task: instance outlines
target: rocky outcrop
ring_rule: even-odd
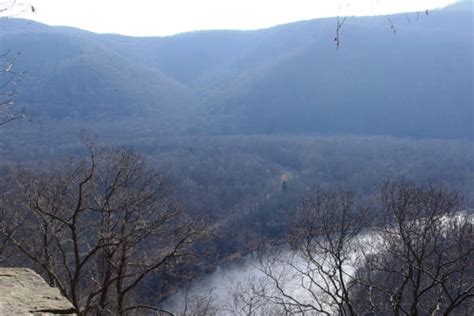
[[[66,298],[61,295],[58,289],[50,286],[36,273],[30,269],[22,268],[0,268],[0,315],[32,315],[36,316],[57,315],[75,315],[73,306]]]

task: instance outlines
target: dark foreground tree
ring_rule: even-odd
[[[361,309],[377,315],[469,315],[474,312],[474,235],[472,214],[462,213],[462,201],[459,195],[444,188],[430,186],[425,188],[418,187],[411,183],[388,182],[381,188],[380,197],[383,217],[383,224],[375,234],[376,242],[372,244],[365,261],[365,265],[357,273],[356,279],[359,289],[354,292],[353,299]]]
[[[325,190],[317,188],[300,200],[297,210],[297,217],[289,236],[289,241],[293,249],[289,254],[286,250],[280,251],[273,248],[261,260],[261,270],[267,279],[268,285],[254,292],[261,295],[273,305],[278,306],[282,314],[327,315],[356,315],[350,296],[355,281],[351,272],[353,266],[361,260],[360,244],[359,240],[366,220],[366,210],[358,207],[352,194],[348,192]]]
[[[263,297],[270,305],[279,307],[282,314],[331,315],[469,315],[474,312],[474,236],[472,214],[463,211],[462,200],[458,194],[441,187],[422,187],[406,182],[388,182],[380,189],[380,204],[371,212],[356,206],[352,194],[317,190],[307,196],[301,201],[297,220],[289,237],[294,250],[290,251],[277,247],[262,256],[260,268],[266,278],[265,284],[252,292],[254,296]]]
[[[149,168],[139,155],[130,150],[90,147],[88,160],[69,160],[65,164],[48,171],[28,170],[18,170],[13,173],[12,184],[8,190],[3,191],[2,203],[4,215],[1,221],[0,234],[14,251],[9,260],[19,260],[31,266],[70,299],[79,315],[112,315],[145,314],[151,311],[160,311],[155,307],[144,304],[137,294],[143,281],[153,273],[178,270],[193,254],[193,246],[207,236],[206,227],[202,220],[190,219],[173,200],[170,189],[161,176]]]

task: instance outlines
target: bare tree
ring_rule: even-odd
[[[122,315],[163,311],[138,299],[140,287],[144,280],[154,272],[178,270],[193,254],[193,246],[208,235],[204,221],[186,216],[181,207],[174,202],[169,187],[161,176],[149,168],[138,154],[123,148],[117,149],[89,147],[89,160],[79,160],[71,159],[65,164],[48,171],[28,170],[19,170],[13,173],[14,186],[4,194],[3,205],[9,216],[2,218],[0,234],[54,286],[70,299],[79,315]]]
[[[474,236],[472,215],[462,211],[462,200],[459,195],[444,188],[431,186],[423,187],[403,181],[385,183],[380,191],[380,205],[371,214],[377,217],[375,222],[367,215],[366,209],[355,206],[351,193],[316,190],[301,201],[299,207],[298,218],[288,239],[294,250],[290,251],[279,246],[262,255],[261,270],[266,277],[270,288],[261,287],[255,292],[272,304],[282,307],[286,314],[328,315],[465,315],[474,313]]]
[[[11,122],[19,119],[26,118],[25,110],[18,111],[14,106],[14,98],[17,93],[17,87],[23,74],[23,72],[16,70],[16,58],[19,53],[15,54],[8,51],[0,52],[0,126],[4,125]],[[14,0],[9,0],[7,1],[0,1],[0,18],[16,17],[27,11],[35,12],[35,8],[27,3]]]
[[[443,188],[430,186],[423,188],[407,182],[387,182],[381,189],[380,197],[384,222],[377,234],[376,251],[366,257],[366,266],[358,271],[358,281],[360,286],[357,301],[365,303],[365,308],[379,315],[445,315],[456,314],[465,315],[473,311],[474,283],[474,237],[471,214],[459,212],[462,208],[460,196]]]
[[[181,309],[175,314],[181,316],[213,316],[218,315],[219,309],[214,300],[215,300],[212,291],[202,291],[199,293],[191,293],[187,287],[184,291],[184,295],[181,302]]]
[[[260,276],[251,275],[245,280],[235,280],[235,283],[230,290],[230,298],[224,308],[224,309],[229,315],[240,316],[263,315],[278,315],[279,313],[278,306],[272,306],[271,302],[265,298],[265,279]]]
[[[334,39],[336,45],[336,49],[338,49],[340,46],[341,39],[340,34],[342,27],[344,24],[347,18],[345,17],[341,19],[338,15],[337,17],[336,34],[335,38]]]
[[[353,284],[353,267],[358,261],[357,255],[360,255],[358,238],[361,233],[364,223],[364,211],[356,208],[352,193],[317,189],[300,201],[297,219],[289,236],[289,240],[294,249],[290,254],[272,249],[269,256],[263,256],[262,265],[262,270],[273,286],[273,290],[262,291],[262,295],[274,304],[280,305],[289,314],[356,315],[351,299],[351,288]]]

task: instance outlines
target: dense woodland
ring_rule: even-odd
[[[257,31],[206,31],[161,38],[140,38],[96,34],[72,28],[53,27],[21,19],[0,19],[0,265],[33,268],[72,302],[78,315],[464,315],[474,314],[474,249],[473,240],[474,182],[472,38],[472,6],[467,2],[428,14],[392,16],[388,33],[386,17],[351,18],[336,50],[333,40],[335,18],[300,22]],[[193,283],[202,280],[223,266],[250,261],[258,272],[252,283],[235,283],[225,304],[221,304],[209,293],[189,293]],[[171,306],[170,299],[183,298]]]
[[[285,214],[290,213],[293,201],[313,186],[351,190],[361,194],[368,199],[372,197],[374,189],[386,179],[404,178],[418,183],[444,185],[463,194],[468,205],[472,205],[474,181],[474,149],[470,141],[404,139],[389,137],[334,136],[232,136],[214,137],[187,137],[137,138],[123,140],[120,144],[131,146],[146,156],[151,166],[164,175],[173,187],[175,194],[190,211],[203,214],[216,219],[224,218],[228,226],[221,252],[232,253],[245,245],[246,235],[262,234],[268,237],[281,236],[287,219]],[[14,161],[12,153],[33,165],[49,166],[56,163],[36,161],[38,156],[44,156],[53,161],[61,161],[66,154],[73,152],[80,154],[85,148],[78,139],[62,149],[57,147],[52,156],[48,148],[32,145],[10,151],[7,146],[4,156]],[[276,217],[275,212],[284,212]]]
[[[251,298],[251,302],[237,300],[234,307],[237,314],[245,314],[247,308],[266,314],[320,313],[357,315],[364,310],[375,310],[390,316],[395,309],[417,311],[424,316],[429,311],[445,309],[456,315],[472,308],[472,274],[473,238],[471,204],[455,189],[457,181],[452,184],[442,177],[428,181],[413,171],[412,181],[402,180],[383,182],[382,170],[375,172],[374,183],[343,181],[353,174],[316,181],[294,175],[275,162],[274,171],[254,157],[244,159],[229,152],[225,163],[213,165],[211,160],[193,154],[194,164],[210,165],[202,176],[203,169],[186,161],[180,168],[170,169],[168,159],[158,159],[165,164],[153,171],[144,158],[128,149],[89,145],[84,159],[57,160],[51,167],[13,168],[2,180],[2,197],[1,252],[3,264],[31,266],[70,299],[81,315],[146,314],[160,310],[159,303],[186,283],[214,270],[218,266],[249,253],[257,254],[266,275],[279,291],[269,290],[263,281],[236,294]],[[302,288],[315,297],[315,301],[288,294],[285,281],[294,272],[311,281]],[[189,310],[200,315],[211,315],[222,312],[222,306],[210,306],[210,298],[200,297],[197,305],[190,304]],[[300,251],[310,270],[302,270],[281,251],[287,242]],[[361,242],[367,229],[383,240],[382,244]],[[347,266],[359,246],[363,251],[353,265],[359,269],[354,276]],[[376,284],[388,273],[393,287],[383,288]],[[284,277],[272,267],[277,264],[289,265]],[[312,279],[314,273],[322,274],[324,282],[336,282],[333,287]],[[375,287],[380,293],[366,302],[366,292]],[[324,169],[341,167],[321,159]],[[395,273],[390,266],[399,257],[402,262]],[[418,285],[398,286],[422,277]],[[196,184],[200,176],[216,182]],[[372,170],[375,166],[365,160],[364,167]],[[425,144],[423,155],[434,149]],[[257,138],[257,143],[266,151],[263,140]],[[312,138],[315,144],[329,140]],[[391,303],[395,295],[400,295],[396,304]],[[202,150],[204,143],[192,142]],[[410,141],[400,147],[410,149]],[[395,224],[400,225],[399,231],[392,231]],[[381,165],[386,168],[392,160],[388,160]],[[195,176],[180,179],[183,174]],[[173,159],[185,158],[180,154]],[[404,271],[412,271],[407,277]]]
[[[358,203],[371,211],[363,221],[364,227],[372,227],[374,219],[380,218],[381,214],[378,204],[378,190],[387,179],[404,179],[422,187],[430,186],[447,188],[460,193],[459,204],[449,209],[451,215],[461,210],[472,210],[474,154],[470,141],[402,139],[387,137],[333,136],[235,136],[215,137],[176,137],[135,141],[135,149],[143,153],[143,160],[160,175],[160,179],[166,183],[169,198],[182,208],[190,219],[206,221],[205,235],[195,242],[184,266],[173,264],[150,272],[133,294],[150,304],[156,304],[190,281],[213,271],[217,266],[232,262],[267,245],[280,245],[287,241],[299,215],[299,202],[317,187],[326,190],[344,190],[356,194]],[[50,155],[40,148],[35,152],[49,157],[46,163],[32,157],[26,159],[28,168],[40,183],[34,185],[40,187],[56,178],[56,172],[72,172],[72,164],[61,154]],[[31,180],[17,174],[17,164],[7,161],[4,168],[5,181],[11,173],[27,186]],[[74,156],[87,157],[87,146],[78,142],[75,148],[64,148],[65,152],[74,152]],[[106,168],[127,168],[113,158],[101,158],[111,165]],[[47,199],[60,199],[55,188]],[[24,261],[15,256],[6,261],[20,262]],[[5,183],[3,193],[10,192],[9,185]],[[14,212],[19,206],[12,207],[8,212]],[[92,307],[84,307],[85,315]],[[90,159],[84,157],[86,165],[90,163]],[[202,314],[212,314],[212,308]],[[14,218],[26,216],[15,213]],[[73,176],[69,181],[80,181]],[[36,170],[44,170],[35,176]]]

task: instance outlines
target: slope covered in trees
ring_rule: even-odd
[[[18,62],[28,74],[24,76],[18,101],[28,108],[29,113],[39,121],[66,122],[65,129],[73,122],[88,123],[110,134],[130,131],[138,125],[143,132],[174,134],[243,134],[266,133],[348,133],[427,137],[472,138],[472,6],[467,2],[426,14],[395,15],[390,18],[398,32],[392,33],[387,17],[349,18],[341,31],[341,47],[336,51],[333,40],[336,23],[335,19],[322,19],[295,23],[257,31],[204,31],[159,38],[133,38],[115,35],[100,35],[69,28],[52,27],[22,20],[7,19],[0,21],[0,45],[14,52],[22,51]]]
[[[472,122],[472,5],[464,3],[435,12],[384,17],[349,18],[341,31],[340,46],[334,45],[335,19],[305,21],[257,31],[205,31],[160,38],[134,38],[108,34],[101,35],[65,27],[52,27],[24,20],[0,19],[0,52],[7,51],[2,71],[9,76],[12,64],[21,75],[10,81],[15,93],[0,99],[0,105],[10,105],[11,96],[18,105],[13,113],[25,106],[32,121],[27,127],[23,121],[1,126],[0,148],[0,264],[32,267],[70,299],[79,315],[125,315],[161,313],[162,300],[189,281],[257,249],[271,252],[259,251],[261,272],[277,286],[270,293],[256,286],[235,292],[232,302],[238,314],[256,314],[255,304],[270,303],[271,314],[312,313],[354,315],[376,312],[380,314],[432,314],[435,310],[462,313],[472,311],[472,210],[474,198],[474,154]],[[305,290],[311,297],[303,302],[281,283],[275,263],[284,259],[282,244],[291,245],[295,259],[304,264],[305,270],[291,260],[283,262],[287,278],[302,281],[297,291]],[[380,249],[361,248],[359,265],[346,266],[354,254],[353,241],[363,238],[368,229],[379,233]],[[98,135],[100,140],[113,147],[80,144],[77,136],[83,128]],[[199,315],[212,315],[212,296],[197,300]],[[466,210],[462,221],[454,221],[460,210]],[[314,282],[314,272],[327,283]],[[184,303],[185,314],[194,310]]]

